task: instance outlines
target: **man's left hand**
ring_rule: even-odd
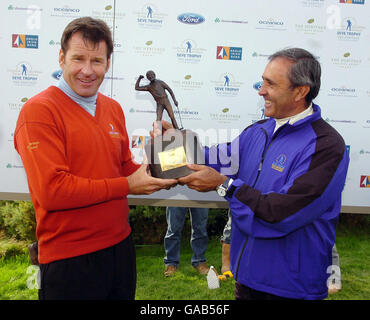
[[[227,178],[226,176],[222,175],[212,168],[204,165],[188,164],[188,167],[195,172],[187,176],[178,179],[179,183],[183,185],[185,184],[191,189],[201,192],[207,192],[213,190],[215,190],[217,186],[221,185]]]

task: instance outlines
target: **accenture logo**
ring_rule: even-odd
[[[194,13],[183,13],[178,16],[177,19],[179,22],[187,24],[193,24],[191,25],[203,23],[205,20],[206,19],[202,16],[198,14]]]

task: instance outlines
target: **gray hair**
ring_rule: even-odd
[[[281,50],[269,56],[269,62],[277,58],[285,58],[293,62],[293,63],[288,73],[288,77],[290,81],[293,88],[300,86],[308,85],[310,89],[309,93],[307,94],[305,98],[307,106],[311,103],[314,98],[318,95],[320,89],[321,81],[320,79],[321,75],[321,67],[318,61],[311,53],[306,50],[299,48],[290,48]]]

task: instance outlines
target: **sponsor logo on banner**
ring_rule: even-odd
[[[155,114],[156,112],[156,110],[140,109],[131,108],[129,111],[131,113],[146,113]]]
[[[267,58],[271,55],[270,54],[260,53],[255,51],[252,53],[252,57],[255,58]]]
[[[131,148],[134,148],[143,149],[144,147],[150,140],[151,139],[150,136],[141,136],[133,135],[132,137]]]
[[[9,110],[14,111],[15,111],[19,112],[23,106],[24,104],[28,99],[27,97],[24,97],[17,101],[8,102],[8,106]]]
[[[114,39],[113,45],[114,49],[114,53],[125,53],[125,51],[123,43],[121,40],[116,38],[117,39]]]
[[[343,85],[344,86],[338,87],[332,87],[329,92],[328,95],[329,96],[342,97],[358,97],[358,95],[356,89],[354,88],[347,87]]]
[[[108,75],[106,74],[104,78],[104,80],[108,80],[119,81],[124,81],[125,79],[124,77],[116,76]]]
[[[58,40],[53,40],[53,39],[49,41],[49,45],[52,46],[57,45],[55,46],[60,46],[61,44],[62,43]]]
[[[263,97],[258,96],[257,105],[256,110],[255,108],[254,113],[248,113],[248,114],[251,118],[251,122],[253,123],[257,122],[266,118],[265,113],[265,103]],[[263,81],[258,81],[253,84],[253,88],[257,91],[259,91],[260,90],[263,83]]]
[[[51,75],[54,79],[59,80],[61,78],[62,74],[63,73],[61,69],[60,70],[54,71]]]
[[[325,0],[301,0],[301,3],[303,7],[318,8],[322,8],[324,5],[325,4]]]
[[[211,82],[214,86],[215,93],[219,96],[230,97],[234,97],[238,95],[240,91],[240,88],[243,84],[243,82],[237,82],[233,74],[229,73],[224,73],[219,76],[217,80],[211,81]]]
[[[174,47],[174,48],[178,62],[182,63],[186,63],[195,64],[201,62],[202,59],[204,54],[207,50],[198,46],[197,42],[192,39],[186,39],[181,42],[181,45],[178,47]]]
[[[7,163],[6,168],[9,169],[23,169],[24,167],[23,165],[19,165],[15,164]]]
[[[358,25],[358,24],[355,18],[351,17],[347,17],[342,20],[342,21],[341,25],[337,31],[337,36],[338,40],[343,41],[358,41],[360,38],[365,27]]]
[[[194,25],[203,23],[205,20],[205,19],[202,15],[195,13],[182,13],[184,14],[180,14],[177,18],[178,21],[185,24]]]
[[[19,63],[18,63],[15,68],[16,69],[9,69],[8,71],[11,75],[11,79],[14,85],[19,86],[33,86],[38,83],[39,77],[39,76],[42,72],[33,69],[30,63],[24,61]]]
[[[117,10],[114,10],[112,5],[108,5],[104,6],[104,4],[101,8],[92,10],[91,15],[93,18],[100,19],[104,20],[111,28],[112,29],[113,22],[115,19],[116,23],[116,28],[117,30],[119,24],[117,24],[118,21],[123,19],[126,15],[127,14],[123,12],[118,10],[118,7],[114,8]]]
[[[370,120],[365,120],[363,125],[362,126],[363,128],[368,129],[370,128]]]
[[[238,20],[234,18],[232,19],[227,19],[216,17],[218,18],[215,18],[214,22],[217,23],[225,23],[242,24],[248,24],[248,21],[246,20]]]
[[[312,35],[320,34],[326,30],[326,25],[321,24],[319,23],[317,18],[311,18],[306,21],[307,22],[301,23],[297,23],[295,24],[295,28],[297,32],[302,32],[303,34]]]
[[[370,188],[370,176],[362,175],[361,174],[360,183],[360,188]]]
[[[334,65],[344,69],[350,69],[359,65],[362,63],[362,59],[357,58],[352,52],[344,52],[346,53],[342,53],[342,55],[332,57],[331,60],[331,61],[333,64]]]
[[[365,2],[365,0],[339,0],[339,3],[355,4],[359,4],[363,5]]]
[[[43,9],[38,7],[34,5],[27,7],[21,7],[10,5],[8,7],[8,11],[25,14],[29,14],[34,12],[37,11],[43,11]]]
[[[221,46],[217,46],[217,50],[216,59],[223,60],[235,60],[239,61],[242,60],[242,48],[240,47],[231,47]]]
[[[255,29],[259,29],[274,30],[284,31],[286,30],[285,23],[284,21],[280,19],[270,18],[265,19],[261,18],[262,19],[257,20]]]
[[[15,48],[23,48],[38,49],[39,40],[39,36],[37,35],[16,34],[15,34],[12,34],[12,47]]]
[[[164,25],[167,14],[160,11],[157,6],[152,3],[146,3],[141,7],[140,11],[135,11],[134,14],[136,15],[137,19],[136,18],[137,23],[140,27],[152,29],[158,29],[162,27]]]
[[[357,123],[357,121],[345,119],[331,119],[327,118],[324,120],[328,123],[340,123],[349,124],[353,124]]]
[[[203,81],[199,81],[193,80],[193,78],[191,74],[188,74],[184,76],[184,79],[180,80],[172,80],[173,85],[177,88],[179,88],[186,91],[193,91],[198,90],[202,88],[204,84]]]
[[[178,118],[181,117],[181,120],[201,120],[201,118],[198,111],[193,110],[187,107],[183,107],[181,106],[178,108],[174,108],[173,111],[175,115],[176,119],[180,119]]]
[[[165,51],[166,49],[163,47],[157,47],[155,43],[154,44],[152,40],[148,40],[143,44],[134,46],[133,49],[136,55],[139,55],[145,57],[151,57],[158,56],[162,55]]]
[[[258,91],[260,90],[263,84],[263,81],[258,81],[260,82],[257,82],[253,84],[253,88]]]
[[[81,16],[80,10],[81,12],[80,8],[72,7],[66,5],[62,7],[55,7],[51,8],[50,16],[54,17],[58,17],[77,18]]]
[[[240,121],[241,117],[240,114],[236,114],[231,112],[231,107],[227,106],[223,106],[219,112],[213,112],[209,113],[210,119],[221,124],[226,124],[237,121]]]
[[[368,150],[361,149],[359,153],[361,156],[367,156],[365,155],[369,156],[370,155],[370,151]]]

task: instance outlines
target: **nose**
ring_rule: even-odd
[[[266,90],[264,85],[264,81],[261,86],[259,91],[258,92],[259,95],[262,96],[266,94]]]
[[[91,64],[90,61],[86,61],[83,66],[81,70],[84,75],[91,75],[93,73],[93,69]]]

